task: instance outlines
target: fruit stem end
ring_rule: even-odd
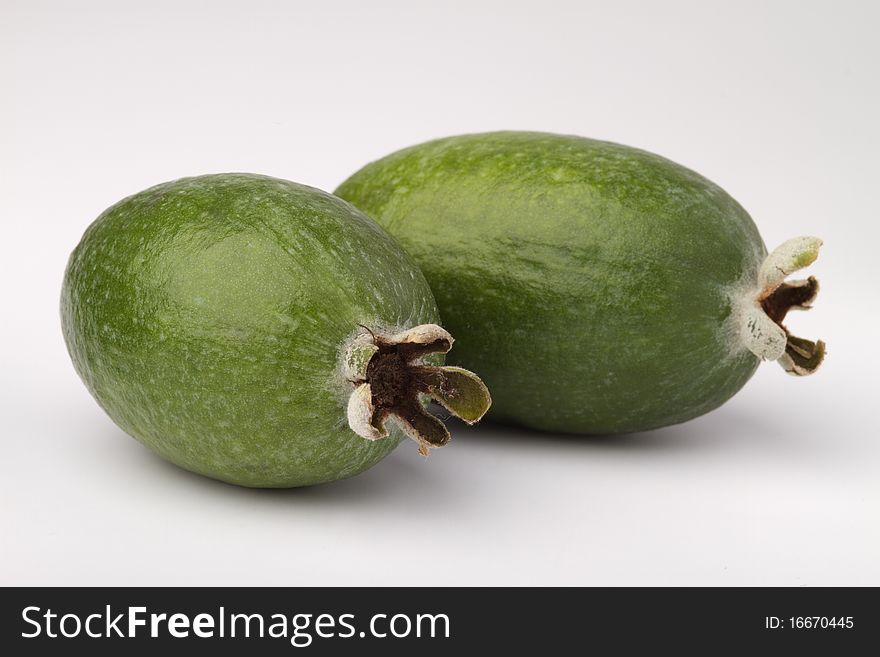
[[[457,417],[472,425],[482,418],[491,405],[491,397],[487,388],[477,375],[458,367],[428,365],[423,360],[426,355],[449,352],[454,340],[446,330],[434,324],[424,324],[395,334],[387,335],[364,326],[345,350],[343,364],[345,378],[355,386],[348,400],[347,414],[350,429],[366,440],[377,440],[388,436],[387,421],[393,421],[418,444],[420,453],[426,457],[430,449],[444,446],[450,441],[450,434],[444,423],[426,410],[422,402],[424,396],[433,399]]]
[[[798,376],[809,375],[817,371],[825,356],[825,344],[822,340],[812,341],[792,335],[783,323],[790,310],[810,310],[819,290],[818,280],[814,276],[801,280],[785,280],[793,273],[811,264],[816,260],[822,240],[815,237],[798,237],[787,241],[769,254],[759,268],[757,280],[757,290],[751,289],[747,292],[741,328],[741,337],[746,347],[754,354],[764,360],[775,360],[790,374]]]

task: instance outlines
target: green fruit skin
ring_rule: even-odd
[[[446,327],[458,340],[450,361],[478,371],[494,395],[490,418],[545,430],[582,433],[616,433],[650,429],[685,421],[714,409],[735,394],[753,374],[759,362],[738,340],[731,294],[754,282],[766,249],[754,223],[744,209],[721,188],[692,171],[656,155],[617,144],[577,137],[538,133],[501,132],[440,139],[399,151],[368,165],[346,180],[335,192],[376,219],[414,256],[432,287]]]
[[[97,401],[120,427],[166,459],[186,469],[224,481],[253,487],[292,487],[330,481],[358,474],[390,453],[404,436],[396,428],[387,439],[370,442],[351,432],[346,421],[345,405],[352,386],[341,378],[339,363],[341,346],[358,331],[358,324],[391,330],[439,321],[432,293],[415,263],[378,225],[349,204],[329,194],[291,182],[250,174],[222,174],[183,179],[162,184],[127,198],[105,211],[88,229],[70,259],[64,280],[61,307],[63,333],[75,368]]]

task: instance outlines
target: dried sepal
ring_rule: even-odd
[[[406,344],[423,345],[427,345],[441,342],[447,345],[442,353],[446,353],[450,350],[454,340],[450,333],[438,325],[434,324],[422,324],[387,337],[377,336],[379,340],[398,346]]]
[[[433,378],[427,387],[426,393],[432,398],[457,417],[469,424],[475,423],[481,419],[491,406],[491,396],[487,387],[479,377],[471,372],[462,368],[450,366],[439,367],[439,376]]]
[[[785,353],[778,361],[785,371],[795,376],[805,376],[814,373],[824,359],[825,353],[825,343],[820,340],[816,342],[790,336]]]
[[[426,324],[417,326],[389,337],[377,336],[377,341],[380,346],[387,345],[396,349],[405,359],[412,360],[433,353],[445,354],[451,350],[454,339],[448,331],[435,324]]]
[[[819,250],[823,242],[820,238],[809,236],[802,236],[788,240],[772,251],[763,262],[759,270],[758,283],[762,293],[770,293],[782,284],[788,276],[810,265],[817,259]]]
[[[442,421],[427,411],[421,403],[416,402],[417,408],[413,407],[408,412],[392,414],[394,419],[408,436],[417,443],[423,456],[428,456],[428,449],[443,447],[450,441],[451,437],[447,428]]]
[[[349,398],[347,409],[347,417],[350,429],[361,437],[371,441],[383,438],[388,435],[384,425],[374,423],[376,415],[372,400],[371,384],[365,383],[357,385]]]
[[[784,354],[787,341],[787,335],[785,329],[770,318],[758,304],[750,309],[743,326],[742,339],[751,352],[763,360],[777,360]]]

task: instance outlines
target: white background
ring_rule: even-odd
[[[877,429],[877,290],[880,57],[877,3],[869,2],[269,2],[45,2],[0,0],[0,258],[2,297],[0,392],[0,584],[581,584],[880,585],[880,433]],[[800,335],[827,339],[830,356],[819,375],[798,381],[767,363],[735,399],[705,418],[651,433],[606,438],[566,437],[484,426],[473,430],[454,427],[455,442],[424,461],[409,443],[373,469],[351,480],[309,489],[258,492],[214,482],[168,466],[116,428],[91,399],[69,363],[59,328],[58,297],[66,258],[88,224],[114,201],[160,181],[211,172],[251,170],[330,189],[366,162],[426,138],[491,129],[528,129],[580,134],[635,145],[677,160],[721,184],[751,212],[770,247],[795,234],[819,234],[827,243],[813,270],[824,286],[814,311],[790,318]]]

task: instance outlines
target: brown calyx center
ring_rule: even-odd
[[[412,433],[417,435],[422,445],[422,454],[426,453],[426,444],[436,448],[442,446],[449,441],[449,432],[441,422],[425,410],[419,398],[420,393],[432,396],[442,384],[444,376],[441,368],[423,364],[420,359],[428,354],[448,351],[451,345],[449,341],[441,339],[426,343],[389,343],[377,338],[378,352],[371,358],[366,370],[366,381],[370,386],[374,411],[372,421],[374,426],[381,426],[389,416],[396,416],[405,422]]]
[[[786,370],[793,374],[802,375],[812,373],[818,368],[825,356],[825,344],[821,340],[816,342],[792,335],[783,322],[791,309],[808,309],[817,294],[819,285],[817,279],[811,276],[807,280],[790,283],[783,283],[759,301],[764,313],[784,331],[787,339],[783,364]]]
[[[783,322],[788,312],[793,308],[802,308],[815,297],[818,289],[818,280],[811,276],[804,285],[794,285],[783,283],[765,298],[761,302],[762,309],[772,320],[784,329]]]
[[[411,371],[411,367],[396,350],[383,352],[380,350],[369,362],[366,373],[366,381],[370,383],[374,406],[378,408],[391,408],[399,405],[408,397],[412,395],[413,383],[413,375]]]

